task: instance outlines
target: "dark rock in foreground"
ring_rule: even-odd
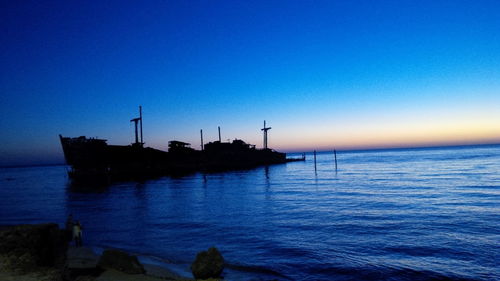
[[[21,225],[0,229],[0,267],[3,271],[21,273],[26,273],[38,270],[42,267],[48,267],[60,269],[64,266],[66,252],[68,244],[64,230],[60,230],[57,224],[51,223],[46,224],[28,225]]]
[[[69,247],[67,253],[67,257],[65,269],[63,276],[64,280],[76,280],[81,281],[82,276],[87,276],[88,279],[93,276],[97,276],[103,272],[103,270],[97,267],[98,259],[99,261],[100,256],[94,253],[94,252],[91,248],[83,247]]]
[[[122,272],[130,274],[141,274],[145,273],[144,267],[140,264],[136,256],[129,255],[129,254],[122,251],[116,250],[105,250],[99,260],[98,265],[100,268],[107,269],[115,269]]]
[[[68,248],[68,242],[65,230],[61,230],[55,223],[32,225],[0,226],[0,280],[11,281],[111,281],[119,280],[128,281],[157,281],[162,280],[191,281],[191,279],[184,278],[164,268],[141,264],[136,256],[117,250],[105,250],[100,258],[90,248],[82,247],[77,248],[73,247]],[[192,266],[193,275],[198,279],[218,278],[223,271],[224,261],[217,249],[211,247],[208,251],[200,252]]]
[[[224,268],[224,259],[220,253],[215,247],[211,247],[206,251],[199,252],[194,262],[192,263],[191,268],[193,275],[196,279],[200,279],[219,278],[221,275]]]

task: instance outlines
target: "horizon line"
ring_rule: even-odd
[[[451,148],[469,147],[492,146],[500,146],[500,142],[496,142],[492,143],[484,143],[462,144],[453,144],[435,145],[413,146],[405,146],[383,147],[360,148],[338,149],[332,149],[310,150],[305,151],[303,150],[291,150],[285,151],[282,153],[290,154],[294,154],[305,153],[305,154],[317,152],[318,153],[326,153],[335,151],[340,152],[363,152],[374,151],[397,150],[405,150],[428,149]],[[42,163],[22,164],[4,165],[0,165],[0,168],[15,168],[38,167],[57,166],[61,166],[68,165],[64,162],[52,162]]]
[[[392,146],[382,147],[384,146],[364,147],[342,148],[338,149],[332,148],[328,149],[312,150],[303,151],[303,150],[288,150],[284,153],[312,153],[315,151],[318,153],[328,152],[332,152],[335,150],[338,152],[353,152],[372,151],[395,150],[404,150],[408,149],[409,150],[415,149],[452,148],[466,147],[489,146],[499,146],[500,142],[493,142],[489,143],[476,143],[454,144],[443,144],[427,145],[405,146]]]

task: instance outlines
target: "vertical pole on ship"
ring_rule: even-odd
[[[204,150],[203,139],[203,133],[202,129],[200,129],[201,143],[201,150],[203,151]]]
[[[316,150],[314,150],[314,166],[315,174],[317,172],[316,157]]]
[[[135,144],[137,145],[139,143],[138,132],[138,124],[139,118],[135,118],[131,120],[130,121],[130,122],[134,122],[135,134]]]
[[[336,151],[334,148],[334,152],[335,166],[335,171],[337,171],[337,156]]]
[[[218,130],[219,140],[219,144],[221,141],[221,137],[220,126],[218,126]]]
[[[267,131],[271,129],[271,127],[266,127],[266,122],[264,119],[264,127],[261,129],[264,133],[263,148],[266,149],[268,148],[268,144],[267,144],[268,142]]]
[[[142,113],[142,106],[139,106],[140,114],[140,131],[141,145],[143,145],[144,144],[143,139],[143,128]]]

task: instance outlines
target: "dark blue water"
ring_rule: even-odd
[[[219,248],[229,265],[225,275],[228,280],[412,280],[447,279],[500,280],[500,146],[469,147],[349,152],[338,152],[339,170],[335,172],[332,154],[318,154],[316,174],[310,154],[307,161],[263,167],[252,170],[203,175],[197,174],[180,178],[163,178],[142,183],[120,183],[99,191],[82,193],[68,185],[65,166],[0,169],[0,224],[10,224],[55,221],[62,225],[68,214],[72,214],[84,224],[84,242],[93,246],[122,248],[130,252],[151,255],[162,259],[189,277],[189,266],[198,251],[214,246]]]

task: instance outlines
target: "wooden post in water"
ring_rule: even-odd
[[[316,157],[316,150],[314,150],[314,164],[315,174],[317,172]]]
[[[334,148],[334,152],[335,166],[335,171],[337,171],[337,156],[336,151]]]
[[[203,133],[202,129],[200,129],[201,143],[201,150],[203,151],[204,150],[203,137]]]

